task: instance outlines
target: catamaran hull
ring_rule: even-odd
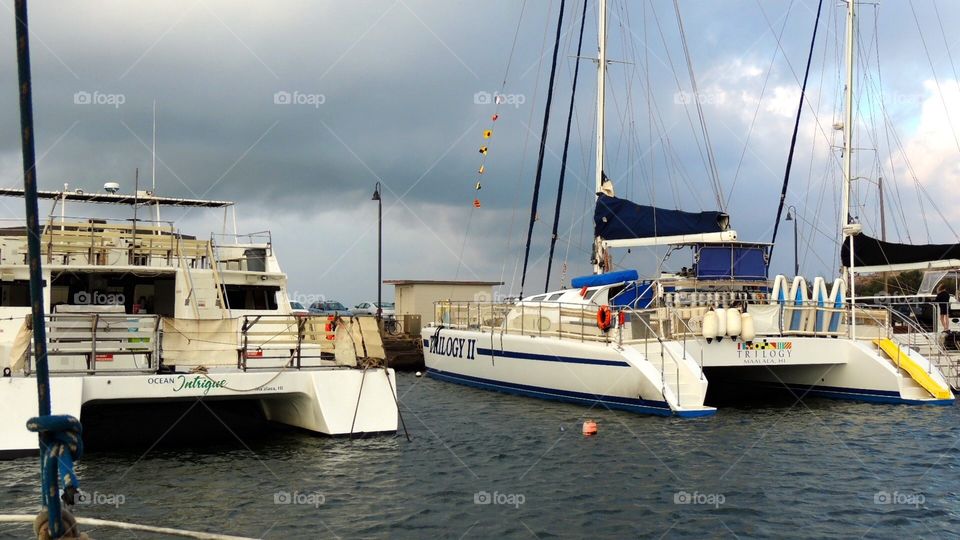
[[[634,348],[619,348],[610,343],[585,342],[464,330],[444,329],[439,332],[434,328],[424,330],[424,356],[429,376],[436,379],[499,392],[550,400],[567,402],[603,409],[615,409],[644,414],[691,417],[712,415],[716,409],[702,406],[707,384],[686,385],[684,376],[680,376],[680,387],[686,388],[677,405],[677,378],[665,381],[657,367]]]
[[[954,397],[942,398],[935,397],[907,372],[898,368],[896,362],[872,345],[870,340],[828,339],[820,337],[799,336],[795,337],[759,338],[749,346],[740,340],[726,339],[709,343],[702,339],[690,340],[687,344],[690,353],[701,358],[705,368],[724,368],[711,370],[710,374],[730,381],[754,382],[770,388],[777,388],[792,392],[798,398],[812,396],[881,403],[902,404],[942,405],[954,403]],[[925,358],[911,352],[911,358],[920,363],[930,382],[946,390],[949,386],[946,379],[936,366],[931,366]]]
[[[395,371],[380,369],[361,370],[338,368],[325,369],[258,372],[213,371],[208,374],[168,374],[97,376],[51,376],[52,409],[54,414],[69,414],[83,421],[82,408],[85,403],[111,404],[214,400],[258,400],[266,419],[321,434],[333,435],[395,433],[398,426]],[[26,420],[38,414],[36,378],[19,376],[0,379],[7,405],[0,409],[0,457],[9,458],[38,452],[37,435],[26,430]]]
[[[467,330],[426,328],[423,332],[425,362],[430,376],[438,380],[529,397],[569,402],[589,406],[665,416],[695,417],[713,414],[715,409],[704,404],[708,380],[703,368],[722,368],[709,372],[721,377],[792,390],[800,397],[813,396],[885,403],[941,405],[954,403],[952,392],[946,397],[936,397],[867,341],[805,337],[759,340],[751,346],[729,339],[708,343],[703,339],[619,345],[612,343]],[[936,368],[924,363],[929,380],[948,389],[946,381]]]

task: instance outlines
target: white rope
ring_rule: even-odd
[[[83,517],[75,517],[77,524],[93,527],[110,527],[125,530],[149,532],[206,540],[253,540],[252,538],[184,530],[164,527],[160,527]],[[24,514],[0,514],[0,523],[34,523],[36,516]]]

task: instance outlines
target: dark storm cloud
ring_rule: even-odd
[[[385,192],[396,202],[394,231],[410,230],[410,235],[386,247],[400,277],[450,276],[467,262],[486,278],[510,274],[523,239],[543,108],[547,63],[558,2],[527,2],[513,57],[510,55],[521,2],[31,2],[39,173],[42,188],[57,189],[63,184],[97,190],[107,179],[132,189],[134,168],[149,182],[151,122],[153,100],[160,105],[157,176],[161,194],[239,200],[252,223],[300,223],[311,228],[335,221],[336,234],[355,234],[354,219],[368,220],[368,198],[375,180],[386,184]],[[742,239],[769,239],[816,2],[680,2],[684,25],[701,92],[724,94],[724,101],[704,104],[721,180]],[[640,201],[696,210],[716,206],[696,140],[702,135],[691,126],[692,107],[677,103],[677,93],[690,89],[671,2],[611,2],[610,58],[630,62],[610,64],[607,172],[617,181],[618,192]],[[571,266],[585,271],[591,225],[594,63],[583,61],[561,236],[570,235]],[[882,4],[877,22],[884,88],[895,97],[920,96],[932,76],[909,4]],[[534,271],[542,272],[575,49],[574,2],[568,3],[534,250]],[[12,10],[0,22],[0,171],[4,185],[16,185],[20,168]],[[839,92],[837,44],[842,45],[842,8],[827,2],[809,93],[829,136]],[[799,204],[814,194],[810,215],[824,181],[823,216],[838,214],[833,207],[837,180],[825,174],[831,144],[819,135],[810,110],[805,115],[795,177],[801,179],[789,202]],[[480,195],[484,206],[471,223],[471,238],[464,244],[465,218],[472,205],[481,133],[490,124],[491,106],[474,104],[474,94],[498,90],[509,60],[508,84],[504,90],[524,103],[501,106]],[[955,75],[929,3],[915,3],[926,44],[940,80],[952,79]],[[316,274],[295,233],[286,234],[292,281],[304,290]],[[894,99],[889,111],[906,137],[918,119],[920,100]],[[335,244],[341,250],[357,250],[363,258],[328,256],[323,261],[338,261],[329,276],[348,282],[358,261],[367,259],[354,240]],[[864,50],[873,50],[874,5],[864,5],[861,10]],[[835,250],[829,238],[819,234],[815,244],[823,253],[817,271],[831,272]],[[75,93],[123,96],[123,104],[75,104]],[[960,17],[960,6],[941,2],[937,6],[948,28]],[[584,55],[595,55],[594,13],[588,15]],[[742,95],[759,96],[769,66],[765,95],[754,124],[754,103]],[[430,246],[429,265],[409,256]],[[875,72],[876,57],[865,54],[862,70]],[[274,103],[278,91],[302,103]],[[638,255],[634,264],[647,266],[649,255]]]

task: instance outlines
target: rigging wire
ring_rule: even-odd
[[[514,57],[527,2],[525,0],[521,3],[521,7],[511,46],[499,91],[502,94],[505,89]],[[459,277],[459,272],[462,266],[463,256],[469,235],[473,214],[478,209],[475,203],[470,209],[458,260],[454,280],[455,282]],[[481,161],[481,171],[485,164],[487,153],[481,151],[482,156]],[[498,117],[500,103],[495,103],[495,111],[492,120]],[[500,282],[502,282],[502,270]]]
[[[823,4],[823,0],[818,1],[818,7],[805,70],[803,82],[801,88],[801,94],[798,105],[783,181],[773,234],[771,242],[770,253],[771,258],[776,245],[775,243],[786,198],[799,129],[810,71]]]
[[[700,94],[698,89],[691,56],[689,50],[678,0],[673,0],[674,7],[684,55],[696,105],[697,112],[707,154],[707,159],[719,210],[725,212],[726,206],[723,197],[723,192],[715,157],[708,131],[702,104],[699,98]]]
[[[565,133],[564,144],[562,153],[556,200],[555,210],[547,266],[545,286],[545,292],[549,291],[549,285],[561,211],[563,191],[567,165],[571,128],[575,107],[575,101],[579,70],[579,57],[581,56],[587,8],[587,1],[583,0],[580,29],[568,112]]]
[[[924,33],[921,28],[920,23],[914,5],[913,0],[909,0],[910,7],[923,47],[925,55],[932,72],[937,89],[938,95],[943,106],[945,115],[952,132],[954,141],[959,152],[960,150],[960,138],[958,138],[950,112],[943,94],[938,75],[937,74],[925,40]]]
[[[537,211],[548,132],[550,114],[553,96],[557,62],[557,58],[561,42],[565,0],[560,0],[559,11],[549,79],[545,103],[544,116],[540,140],[540,144],[528,227],[524,257],[523,271],[521,275],[520,296],[522,298],[528,266],[530,250],[534,226],[537,219]]]
[[[762,105],[768,83],[773,71],[773,67],[776,59],[779,53],[779,49],[775,48],[769,64],[765,74],[758,99],[737,165],[729,191],[727,193],[727,200],[731,199],[739,177],[746,153],[749,147],[753,131],[756,125],[758,114]],[[776,35],[775,39],[781,40],[795,1],[791,0],[783,19],[778,38]],[[758,4],[760,0],[756,0]]]
[[[537,72],[534,81],[534,90],[527,121],[524,125],[525,130],[521,162],[516,179],[514,191],[514,202],[512,209],[510,223],[507,235],[507,254],[512,253],[514,230],[517,215],[519,198],[523,182],[531,131],[528,126],[532,124],[535,109],[534,104],[539,93],[541,71],[549,33],[550,19],[549,15],[552,11],[552,4],[549,4],[544,22],[543,37],[537,63]],[[513,287],[516,282],[516,276],[519,265],[519,256],[514,261],[514,267],[511,275],[510,286],[511,296]],[[504,282],[505,271],[508,258],[504,257],[501,269],[500,281]]]

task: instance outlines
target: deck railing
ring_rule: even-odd
[[[705,306],[684,307],[662,306],[640,309],[612,305],[614,324],[607,332],[598,327],[596,318],[599,305],[552,302],[520,302],[512,304],[468,301],[441,301],[435,303],[435,324],[453,328],[486,330],[512,334],[546,336],[585,341],[616,342],[622,344],[640,343],[646,340],[676,340],[682,342],[686,352],[686,340],[701,335],[703,315],[709,308]],[[885,336],[892,331],[891,320],[899,316],[888,308],[872,306],[842,307],[824,306],[814,301],[779,304],[741,302],[739,309],[769,315],[773,322],[768,325],[756,320],[756,335],[764,337],[810,336],[815,337],[851,337],[852,321],[856,319],[856,337],[861,340]],[[617,315],[622,312],[626,321],[640,321],[639,325],[631,325],[629,334],[617,322]]]
[[[300,369],[304,360],[330,360],[334,359],[336,328],[345,321],[332,316],[266,315],[246,315],[240,322],[240,340],[238,350],[237,367],[244,370],[266,367],[276,367],[276,360],[283,360],[287,366]],[[250,363],[251,358],[257,362]]]
[[[152,222],[132,224],[128,222],[114,222],[110,220],[70,218],[66,219],[50,218],[45,225],[41,240],[42,253],[47,264],[65,264],[78,263],[101,266],[116,265],[158,266],[179,266],[182,260],[190,268],[208,268],[211,263],[209,259],[209,241],[185,237],[169,222],[157,224]],[[26,252],[25,245],[22,251],[25,262]]]
[[[155,372],[158,366],[160,327],[160,318],[155,315],[95,314],[50,314],[45,316],[51,372],[95,374],[99,371],[111,373],[130,372]],[[31,343],[28,343],[26,353],[25,373],[30,374],[35,360]]]

